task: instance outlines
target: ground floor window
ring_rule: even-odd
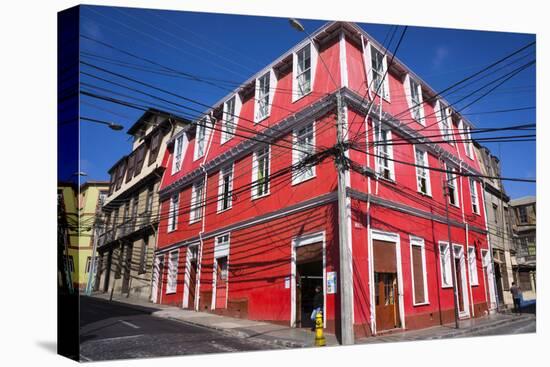
[[[411,238],[411,266],[413,290],[413,305],[424,304],[428,302],[427,291],[427,281],[426,274],[425,255],[424,240],[420,238]]]
[[[172,293],[176,292],[177,286],[178,263],[179,255],[179,251],[177,250],[169,253],[168,273],[166,293]]]
[[[452,280],[451,256],[449,244],[441,242],[443,243],[439,243],[439,248],[440,254],[439,258],[440,262],[441,275],[442,287],[452,287]]]

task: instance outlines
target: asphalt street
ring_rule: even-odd
[[[127,306],[123,304],[89,297],[81,297],[80,302],[81,315],[80,336],[80,353],[81,361],[93,361],[119,359],[146,358],[150,357],[252,351],[275,349],[281,349],[278,346],[228,335],[224,333],[182,322],[158,318],[151,315],[157,309],[145,307]]]

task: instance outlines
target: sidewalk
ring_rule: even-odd
[[[119,296],[114,296],[112,301],[143,308],[151,312],[152,316],[179,321],[198,326],[217,330],[233,336],[244,338],[248,338],[262,342],[275,344],[283,347],[292,348],[310,347],[314,345],[314,333],[308,329],[299,329],[265,322],[234,318],[212,314],[204,312],[198,312],[182,309],[178,307],[156,304],[141,300],[137,300]],[[334,335],[325,333],[327,346],[339,345]],[[109,294],[93,294],[92,297],[109,300]]]
[[[314,332],[307,329],[300,329],[264,322],[221,316],[204,312],[198,312],[182,309],[178,307],[156,304],[142,300],[137,300],[119,296],[114,296],[113,301],[140,308],[156,317],[174,320],[198,326],[217,330],[230,335],[242,338],[248,338],[266,343],[270,343],[289,348],[310,347],[314,345]],[[498,313],[474,319],[460,320],[458,329],[454,329],[454,323],[419,330],[391,332],[372,337],[357,339],[356,344],[442,339],[465,336],[469,334],[535,318],[534,314],[524,314],[520,315],[509,313]],[[327,346],[339,345],[335,335],[325,333]],[[108,294],[95,294],[91,297],[109,300]]]

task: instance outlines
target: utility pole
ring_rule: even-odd
[[[347,195],[346,170],[348,169],[347,160],[344,153],[344,135],[343,126],[344,122],[342,97],[339,90],[336,95],[337,107],[337,155],[335,161],[338,174],[338,210],[340,275],[341,323],[341,341],[343,345],[349,345],[354,343],[354,336],[352,320],[352,304],[353,300],[352,293],[352,282],[351,255],[348,247],[349,241],[349,235],[347,225]]]
[[[447,226],[448,234],[448,239],[451,262],[452,275],[453,293],[454,314],[455,324],[455,328],[459,330],[459,317],[457,301],[458,297],[458,288],[456,282],[456,269],[454,248],[452,243],[451,236],[451,230],[449,214],[449,209],[448,205],[449,197],[448,183],[449,179],[446,177],[447,173],[444,173],[446,178],[442,180],[445,203],[446,217]],[[443,162],[441,159],[441,168],[445,171],[445,165],[444,167]],[[443,172],[442,175],[443,178]]]

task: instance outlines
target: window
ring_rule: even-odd
[[[134,172],[134,176],[140,175],[143,164],[147,147],[146,143],[142,143],[136,150],[136,154]]]
[[[314,153],[315,141],[314,132],[315,134],[314,123],[311,123],[301,128],[293,131],[293,151],[292,149],[293,161],[292,184],[296,184],[307,180],[315,176],[315,165],[309,163],[303,165],[299,163],[302,162],[307,158]]]
[[[203,197],[204,183],[205,182],[201,181],[196,183],[192,186],[191,209],[190,210],[190,223],[196,222],[202,218],[203,212]]]
[[[252,184],[252,199],[259,198],[269,194],[269,187],[270,153],[270,146],[266,146],[253,153]]]
[[[90,273],[92,264],[92,260],[91,256],[88,256],[86,260],[85,271],[85,273]]]
[[[456,168],[452,167],[449,167],[449,165],[447,165],[447,174],[446,172],[447,180],[447,193],[449,197],[449,203],[454,206],[459,206],[458,198],[457,181],[456,172]]]
[[[153,193],[154,187],[150,185],[147,191],[146,202],[145,209],[146,213],[150,214],[152,212],[153,200]]]
[[[412,78],[407,74],[405,82],[405,91],[408,103],[412,118],[418,122],[423,125],[425,124],[424,117],[424,112],[422,94],[422,90],[420,84],[418,83]]]
[[[220,169],[219,178],[218,201],[217,208],[219,212],[229,209],[232,205],[233,169],[233,165]]]
[[[310,43],[298,51],[293,54],[293,95],[292,100],[293,102],[297,100],[311,92],[312,88],[315,64],[316,64],[316,48]]]
[[[208,130],[211,124],[209,115],[198,122],[196,126],[195,148],[194,153],[194,161],[200,158],[205,155],[207,142],[209,136],[209,132]]]
[[[174,144],[174,157],[172,165],[172,174],[173,174],[180,171],[183,159],[184,145],[186,146],[187,144],[187,140],[185,134],[181,134],[183,135],[178,136],[175,141]]]
[[[134,173],[135,163],[136,154],[131,154],[128,159],[128,165],[125,182],[127,183],[128,182],[132,179]]]
[[[519,206],[518,209],[519,219],[520,223],[528,223],[527,209],[526,206]]]
[[[453,139],[452,132],[452,122],[449,110],[441,101],[438,101],[436,105],[436,115],[438,119],[439,124],[443,139],[450,141]]]
[[[73,257],[74,256],[70,255],[69,256],[63,255],[64,269],[69,271],[70,272],[74,273],[74,264]]]
[[[452,275],[451,260],[451,256],[449,248],[449,244],[441,242],[439,244],[440,259],[441,279],[441,283],[443,288],[450,287],[452,286]]]
[[[411,247],[411,271],[413,290],[413,304],[415,305],[428,304],[428,293],[425,258],[425,249],[424,240],[420,238],[411,237],[410,241]]]
[[[139,195],[136,195],[133,199],[132,206],[131,215],[130,219],[135,220],[137,216],[138,207],[139,203]]]
[[[256,79],[255,102],[255,122],[258,122],[268,117],[270,113],[270,107],[272,99],[272,93],[270,93],[270,90],[275,88],[275,82],[274,73],[271,69],[263,75]]]
[[[102,208],[104,206],[108,193],[104,191],[99,192],[98,203],[99,208]]]
[[[238,100],[240,102],[238,93],[224,103],[222,124],[221,143],[222,144],[228,141],[234,136],[237,125],[237,118],[239,112],[236,105]]]
[[[138,274],[145,274],[146,272],[147,263],[148,243],[147,244],[148,238],[146,237],[145,236],[142,240],[142,246],[140,256],[140,260],[139,265]]]
[[[476,182],[473,178],[469,178],[470,188],[472,207],[472,212],[476,214],[480,214],[479,209],[479,205],[477,189]]]
[[[372,44],[368,44],[365,50],[367,53],[366,58],[370,65],[368,76],[370,80],[369,81],[372,91],[379,91],[376,93],[386,99],[389,99],[389,86],[388,79],[386,74],[387,68],[387,57],[375,48]]]
[[[528,237],[527,240],[527,252],[529,256],[536,256],[536,238],[534,237]]]
[[[161,133],[160,131],[157,131],[152,137],[151,139],[149,157],[148,161],[148,165],[149,165],[153,164],[156,160],[159,152],[160,151]]]
[[[176,250],[169,253],[169,260],[168,269],[167,284],[166,293],[175,293],[177,289],[178,262],[179,256],[179,250]]]
[[[229,256],[230,236],[229,234],[226,234],[216,237],[214,256],[216,258],[227,256]]]
[[[178,193],[176,194],[175,194],[171,197],[169,210],[168,217],[168,232],[174,231],[177,227],[177,221],[179,202],[179,193]]]
[[[228,258],[225,256],[216,259],[217,265],[217,275],[219,280],[226,281],[228,280]]]
[[[461,120],[460,123],[462,138],[464,141],[464,147],[466,154],[467,157],[473,160],[473,144],[471,140],[471,130],[470,126],[466,124]]]
[[[416,170],[417,184],[417,188],[419,192],[425,195],[431,196],[431,188],[429,172],[428,165],[428,153],[422,150],[415,146],[415,164],[417,165]]]
[[[476,286],[479,284],[478,280],[478,276],[476,262],[476,255],[475,248],[473,247],[468,247],[468,259],[470,278],[470,283],[472,286]],[[505,263],[503,266],[506,267]]]
[[[124,161],[120,163],[117,169],[116,189],[117,191],[121,187],[125,171],[126,167],[126,160],[122,160]]]
[[[382,128],[379,122],[375,131],[376,138],[375,139],[375,152],[376,172],[383,178],[391,180],[395,180],[395,175],[394,171],[392,142],[391,131],[388,129]]]

